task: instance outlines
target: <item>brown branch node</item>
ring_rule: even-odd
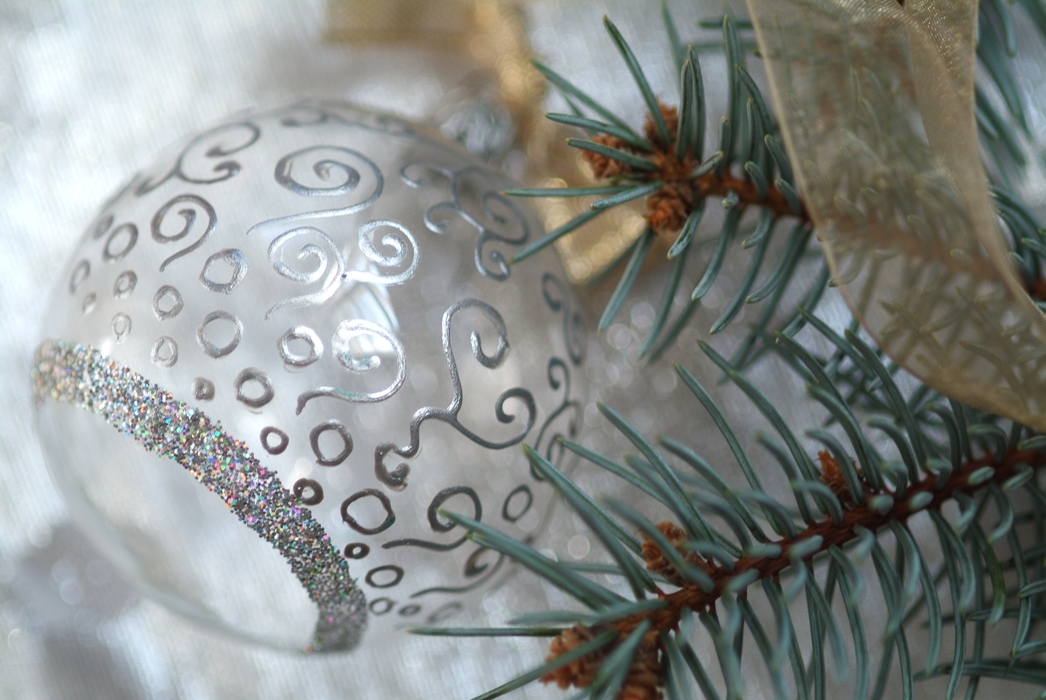
[[[711,196],[725,197],[731,192],[737,193],[739,206],[759,205],[771,209],[776,216],[795,216],[804,220],[810,220],[804,207],[797,215],[780,191],[770,183],[764,195],[750,179],[736,177],[727,168],[721,175],[713,171],[692,179],[691,174],[698,164],[689,153],[681,159],[676,156],[675,141],[679,125],[678,111],[676,107],[658,104],[672,140],[667,143],[662,140],[650,114],[646,113],[643,133],[653,147],[653,152],[640,150],[617,136],[598,134],[591,139],[604,146],[649,159],[657,165],[656,171],[643,171],[600,153],[582,151],[582,159],[590,165],[595,178],[637,184],[662,182],[660,189],[646,197],[644,219],[653,230],[666,234],[678,232],[700,201]]]

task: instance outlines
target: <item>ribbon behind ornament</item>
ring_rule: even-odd
[[[836,281],[856,316],[888,355],[935,390],[967,404],[1046,431],[1046,320],[1026,291],[1011,262],[990,203],[974,117],[974,55],[977,0],[855,0],[748,0],[788,152]]]

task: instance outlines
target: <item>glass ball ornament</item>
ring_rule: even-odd
[[[334,651],[392,634],[401,627],[449,621],[510,572],[504,556],[474,544],[442,513],[448,510],[498,527],[521,540],[534,539],[551,502],[553,490],[532,472],[519,446],[525,441],[557,461],[563,457],[555,436],[576,434],[583,404],[585,329],[557,257],[550,248],[515,268],[506,259],[543,233],[526,206],[500,193],[512,184],[452,143],[402,120],[339,103],[306,102],[236,117],[183,143],[136,176],[106,202],[87,229],[52,291],[33,372],[37,421],[47,463],[76,523],[122,574],[168,608],[243,639],[277,648]]]

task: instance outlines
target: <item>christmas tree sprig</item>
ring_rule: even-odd
[[[658,236],[668,236],[673,242],[667,253],[671,265],[653,323],[642,343],[641,354],[655,360],[673,343],[719,277],[736,238],[746,224],[752,228],[741,243],[741,250],[753,249],[739,286],[709,330],[712,334],[723,330],[738,317],[744,305],[765,301],[763,311],[732,360],[744,366],[781,303],[784,290],[812,241],[810,219],[797,193],[794,178],[765,98],[748,72],[735,21],[726,15],[719,22],[723,35],[722,47],[728,64],[729,112],[719,119],[714,152],[706,154],[706,98],[699,58],[693,44],[684,47],[670,13],[663,5],[666,34],[674,63],[680,72],[678,106],[666,106],[655,95],[625,38],[609,18],[603,21],[648,109],[645,126],[638,131],[564,77],[541,63],[534,64],[563,97],[574,113],[546,115],[553,121],[582,129],[588,138],[570,138],[567,143],[580,151],[596,177],[607,184],[572,188],[518,188],[507,193],[527,197],[598,197],[589,209],[517,253],[511,262],[516,264],[616,206],[643,199],[645,227],[632,246],[621,277],[597,325],[600,331],[608,327],[620,310]],[[713,245],[711,256],[686,302],[673,318],[674,305],[690,254],[704,242]],[[719,202],[726,211],[720,231],[711,239],[698,234],[709,202]],[[775,231],[786,226],[783,221],[792,221],[783,251],[769,273],[761,269]],[[827,282],[827,273],[816,277],[804,302],[813,307]],[[779,327],[793,334],[803,322],[793,311]]]
[[[884,698],[895,681],[905,698],[915,697],[918,682],[939,678],[943,697],[976,698],[983,678],[1046,688],[1046,648],[1041,623],[1046,617],[1046,495],[1043,488],[1046,436],[947,398],[907,375],[862,333],[855,319],[838,331],[813,312],[828,283],[826,267],[777,331],[769,330],[780,296],[793,285],[796,261],[812,246],[810,223],[777,181],[794,185],[768,111],[765,122],[743,69],[736,29],[751,26],[727,17],[723,22],[732,104],[719,132],[718,159],[693,150],[701,81],[695,53],[685,49],[666,10],[666,34],[681,76],[680,107],[674,111],[658,103],[614,25],[607,24],[650,110],[645,128],[637,132],[557,75],[547,72],[575,113],[552,117],[591,133],[577,145],[608,183],[543,194],[602,198],[586,218],[628,201],[646,198],[647,230],[639,238],[607,312],[616,314],[660,230],[650,222],[655,213],[678,225],[680,235],[710,197],[725,203],[733,231],[719,236],[701,282],[715,283],[745,207],[756,211],[757,229],[745,242],[756,249],[742,283],[742,301],[772,295],[762,316],[730,361],[702,343],[704,354],[741,392],[774,433],[756,438],[764,454],[753,455],[707,389],[686,368],[676,367],[682,390],[692,394],[696,420],[707,417],[718,428],[737,466],[706,459],[700,447],[664,437],[654,444],[609,406],[599,410],[636,451],[622,462],[566,439],[563,448],[631,485],[638,495],[625,502],[588,495],[539,454],[527,449],[532,467],[556,488],[603,548],[604,561],[571,564],[546,556],[482,523],[446,512],[476,542],[510,557],[571,597],[578,608],[525,615],[503,629],[418,629],[424,634],[551,637],[547,663],[479,697],[494,699],[537,679],[580,690],[573,698],[744,698],[743,664],[761,663],[778,698],[825,698],[834,679],[847,679],[856,698]],[[980,7],[981,38],[977,55],[991,84],[977,93],[980,133],[996,166],[992,195],[1025,287],[1042,304],[1046,238],[1035,214],[1013,190],[1028,159],[1018,156],[1030,133],[1008,61],[1014,50],[1013,9],[998,0],[985,0]],[[807,388],[805,400],[818,407],[823,418],[797,434],[785,406],[776,406],[742,370],[771,350]],[[672,205],[661,160],[688,163],[687,185],[711,174],[734,185],[693,199],[693,210]],[[663,347],[686,314],[667,324],[667,312],[682,278],[680,261],[699,237],[696,223],[686,236],[676,235],[668,305],[646,350]],[[796,222],[774,269],[751,295],[773,227],[762,222],[784,217]],[[1039,0],[1020,0],[1019,7],[1046,38],[1046,14]],[[714,658],[699,657],[694,642],[702,636],[712,643]],[[859,603],[870,592],[883,614],[869,616]],[[745,123],[736,108],[743,99],[750,131],[738,134],[729,125]],[[785,488],[768,488],[771,467],[783,473]],[[753,129],[765,127],[762,152],[753,151]],[[775,208],[772,190],[789,206]]]
[[[792,336],[806,323],[795,307],[781,315],[779,308],[804,255],[816,249],[815,236],[766,99],[745,66],[746,45],[737,32],[753,30],[750,22],[727,16],[699,21],[701,29],[722,28],[721,46],[727,63],[728,111],[719,119],[714,153],[705,157],[706,100],[698,49],[712,48],[707,42],[684,45],[666,3],[661,3],[667,43],[680,77],[677,108],[660,103],[622,34],[608,18],[603,20],[649,110],[643,130],[637,130],[554,70],[536,61],[535,66],[561,94],[573,113],[548,113],[548,119],[584,130],[588,138],[569,139],[604,185],[561,188],[518,188],[508,193],[528,197],[598,197],[587,210],[518,252],[510,262],[518,263],[612,208],[643,198],[646,227],[621,262],[625,269],[601,317],[599,330],[608,327],[626,300],[657,236],[669,236],[673,241],[667,256],[671,264],[654,320],[641,345],[640,355],[656,361],[676,340],[719,277],[728,256],[741,252],[732,247],[748,215],[749,234],[741,242],[740,251],[753,249],[737,289],[708,331],[711,335],[726,329],[747,304],[765,303],[730,360],[741,369],[758,359],[768,347],[759,342],[779,329]],[[987,0],[980,5],[978,60],[990,82],[990,89],[976,88],[976,117],[982,139],[995,164],[995,178],[1008,188],[1028,164],[1022,141],[1030,137],[1028,121],[1012,68],[1017,42],[1012,7],[999,0]],[[690,252],[702,244],[713,245],[712,256],[682,309],[674,308]],[[710,237],[698,235],[709,201],[718,202],[727,210],[719,233]],[[1039,0],[1020,0],[1021,7],[1034,28],[1046,39],[1046,10]],[[811,281],[800,305],[813,309],[830,281],[826,266]],[[786,242],[769,272],[762,268],[774,233],[790,227]],[[1028,257],[1024,244],[1017,240],[1014,253]],[[1036,262],[1032,261],[1030,283],[1039,278]],[[1001,216],[1009,207],[996,194]]]
[[[1046,685],[1045,645],[1034,632],[1043,605],[1046,502],[1039,475],[1046,462],[1046,437],[936,396],[914,406],[871,348],[849,333],[841,342],[878,385],[871,393],[892,409],[895,421],[857,419],[824,367],[785,335],[778,338],[806,366],[809,394],[840,427],[814,426],[806,434],[826,448],[813,456],[763,392],[708,346],[701,349],[740,389],[777,434],[758,438],[770,462],[784,472],[788,486],[783,494],[766,487],[754,460],[704,386],[684,367],[676,367],[681,380],[722,433],[746,483],[735,483],[725,465],[714,467],[695,447],[665,437],[655,446],[610,407],[599,408],[638,452],[622,465],[568,440],[564,447],[631,483],[669,517],[656,522],[639,513],[634,500],[595,502],[537,452],[526,450],[532,464],[560,493],[605,550],[612,565],[592,572],[613,571],[627,587],[607,587],[582,568],[549,558],[483,524],[449,512],[443,515],[469,530],[472,541],[509,556],[573,598],[580,609],[527,615],[496,635],[554,636],[546,665],[482,697],[493,698],[537,678],[606,698],[655,698],[660,684],[670,700],[683,700],[699,689],[707,697],[743,698],[742,641],[747,631],[779,697],[824,698],[830,669],[838,681],[848,677],[857,698],[883,698],[890,675],[896,671],[905,697],[913,697],[916,682],[939,676],[947,678],[946,698],[955,697],[965,677],[972,698],[979,678],[1004,675],[1016,682]],[[716,647],[719,681],[690,645],[698,622]],[[866,620],[858,603],[870,586],[877,586],[885,605],[884,626]],[[880,668],[872,669],[870,631],[883,627]],[[1009,658],[988,658],[985,640],[1004,636]],[[811,636],[798,635],[793,617],[805,603]],[[775,619],[773,629],[753,611],[753,605],[769,605]],[[911,634],[919,634],[925,663],[912,661]],[[470,634],[470,630],[418,630],[428,634]],[[833,607],[837,590],[841,593],[845,621]],[[867,560],[876,571],[872,582],[859,568]],[[944,505],[957,503],[959,516],[949,521]],[[1015,629],[996,625],[1001,619],[1016,619]],[[931,527],[934,537],[915,536]],[[710,515],[726,524],[717,529]]]

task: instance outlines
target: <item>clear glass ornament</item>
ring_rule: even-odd
[[[584,397],[585,328],[557,258],[550,248],[517,268],[506,260],[544,233],[525,205],[500,193],[512,183],[437,135],[394,118],[342,104],[307,102],[242,116],[192,138],[137,176],[103,205],[55,285],[43,328],[34,376],[38,426],[49,466],[77,524],[126,577],[170,608],[240,638],[279,648],[339,650],[406,626],[448,621],[509,572],[504,557],[473,544],[440,511],[451,510],[525,540],[538,534],[553,492],[533,475],[519,447],[525,441],[557,462],[562,456],[555,436],[576,434]]]

